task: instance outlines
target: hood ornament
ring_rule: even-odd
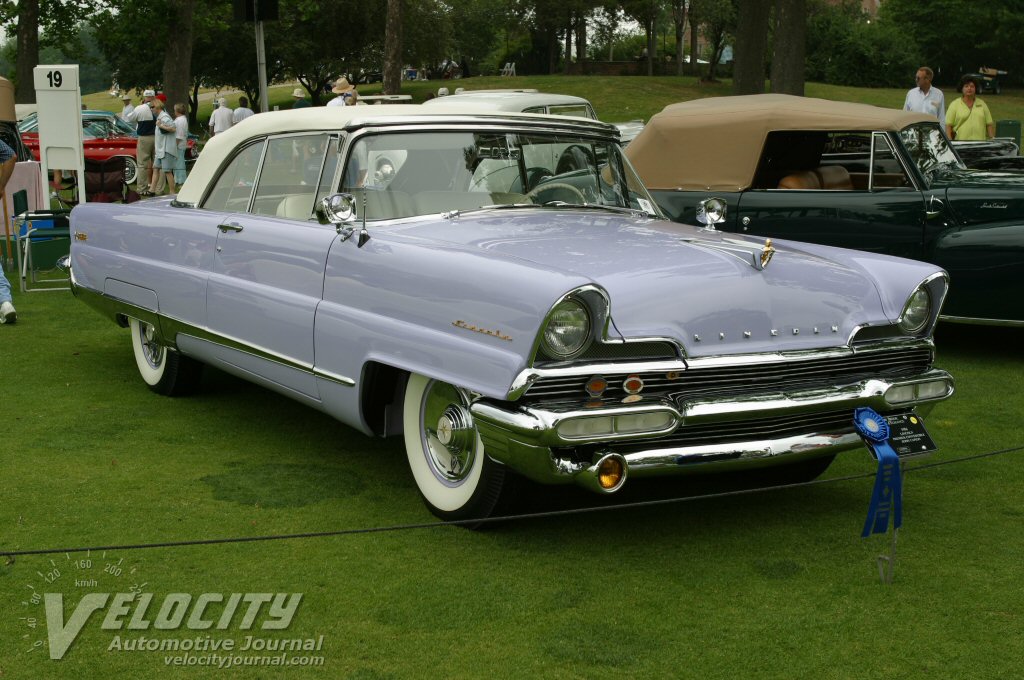
[[[748,241],[730,238],[723,238],[718,241],[713,241],[697,238],[687,237],[680,240],[686,243],[698,247],[732,256],[745,262],[758,271],[764,270],[776,252],[771,240],[767,238],[763,246],[759,246]]]
[[[771,238],[767,238],[760,254],[759,262],[755,264],[755,269],[762,270],[768,265],[776,251],[772,244]],[[758,263],[761,266],[757,266]]]

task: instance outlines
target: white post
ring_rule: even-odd
[[[48,169],[52,167],[60,169],[77,171],[77,187],[80,204],[86,202],[84,166],[83,132],[81,114],[81,99],[78,65],[40,65],[33,69],[34,86],[36,93],[40,160],[43,186],[49,191]]]

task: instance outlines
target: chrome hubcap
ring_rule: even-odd
[[[164,348],[155,340],[155,328],[150,324],[140,322],[139,326],[140,332],[140,340],[144,356],[151,367],[155,368],[159,368],[163,362],[164,354]]]
[[[428,385],[423,398],[421,416],[424,449],[427,461],[434,475],[447,485],[456,486],[466,478],[472,469],[476,454],[476,432],[468,407],[468,399],[462,391],[450,385],[434,381]]]

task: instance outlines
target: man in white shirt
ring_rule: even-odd
[[[249,103],[247,97],[241,96],[239,99],[239,106],[233,111],[233,124],[236,124],[255,114],[254,111],[248,107]]]
[[[226,105],[226,99],[222,97],[217,100],[218,106],[214,111],[210,119],[209,126],[212,137],[229,129],[233,124],[233,111]]]
[[[135,108],[131,103],[132,97],[128,92],[121,96],[124,106],[119,117],[123,120],[128,121],[130,116]]]
[[[903,108],[906,111],[914,111],[936,116],[940,123],[944,123],[946,110],[943,93],[938,88],[932,87],[933,70],[926,66],[922,66],[916,73],[916,81],[918,86],[908,91]]]
[[[136,155],[138,171],[137,176],[137,193],[141,196],[151,195],[149,191],[153,165],[155,146],[155,116],[151,109],[156,94],[154,90],[148,89],[143,92],[143,102],[130,113],[125,114],[125,121],[136,124],[138,138]]]

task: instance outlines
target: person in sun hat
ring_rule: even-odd
[[[344,77],[340,77],[336,80],[331,92],[339,96],[330,100],[326,106],[347,106],[355,105],[358,100],[358,94],[354,86]]]
[[[133,112],[135,107],[131,103],[132,97],[130,93],[126,92],[121,96],[124,106],[119,116],[123,120],[127,121],[129,115]]]
[[[306,94],[302,88],[298,87],[293,90],[292,96],[295,100],[292,106],[293,109],[305,108],[311,106],[310,100],[306,99]]]

